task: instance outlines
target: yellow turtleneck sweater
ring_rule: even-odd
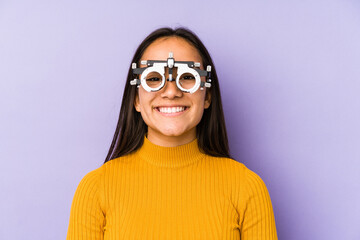
[[[183,146],[173,147],[163,147],[154,145],[145,137],[143,146],[137,152],[110,161],[85,176],[76,190],[71,209],[67,240],[96,240],[103,239],[107,240],[146,239],[196,240],[225,239],[260,240],[277,239],[277,235],[271,201],[266,186],[260,177],[237,161],[227,158],[218,158],[203,154],[198,150],[197,139]]]

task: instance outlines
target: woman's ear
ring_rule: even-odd
[[[139,99],[139,95],[137,90],[136,92],[135,101],[134,102],[134,106],[137,112],[141,112],[140,108]]]
[[[211,94],[210,90],[207,89],[206,92],[205,98],[204,109],[210,108],[209,107],[211,103]]]

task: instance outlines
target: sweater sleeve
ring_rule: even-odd
[[[278,239],[277,236],[276,228],[273,210],[271,200],[267,189],[265,184],[262,180],[257,174],[246,168],[245,173],[245,181],[244,192],[246,199],[244,215],[242,223],[241,238],[243,240],[274,240]]]
[[[104,213],[101,207],[100,200],[100,169],[96,169],[85,176],[81,181],[78,186],[74,196],[71,208],[70,214],[70,218],[67,235],[67,240],[101,240],[103,239],[105,219]]]

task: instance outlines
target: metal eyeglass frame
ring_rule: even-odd
[[[188,93],[192,93],[196,92],[199,88],[203,91],[203,87],[211,88],[211,66],[209,65],[207,66],[206,71],[195,67],[200,67],[200,63],[196,62],[188,61],[176,61],[173,57],[173,53],[169,51],[169,57],[166,61],[156,60],[142,60],[140,64],[147,65],[147,67],[137,68],[137,63],[132,63],[133,74],[141,75],[140,79],[136,78],[130,81],[130,85],[136,85],[137,87],[141,84],[144,89],[149,92],[154,92],[158,91],[164,87],[166,81],[174,81],[172,74],[173,74],[173,68],[176,67],[177,69],[177,76],[175,80],[177,87],[182,91]],[[147,75],[152,72],[158,72],[162,78],[162,82],[158,87],[154,88],[147,86],[146,79]],[[180,83],[179,77],[185,73],[191,73],[195,78],[195,83],[192,88],[188,89],[183,88]],[[165,77],[165,69],[167,66],[169,69],[169,77],[167,80]],[[204,82],[201,81],[201,76],[206,76],[206,81]]]

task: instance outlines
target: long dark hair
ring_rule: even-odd
[[[199,149],[206,154],[218,157],[230,157],[227,134],[226,129],[219,86],[218,79],[215,67],[209,53],[199,38],[191,31],[185,28],[178,28],[174,29],[168,28],[161,28],[154,31],[144,39],[137,49],[131,62],[139,63],[144,52],[149,45],[159,38],[174,37],[180,37],[187,41],[197,49],[202,59],[202,66],[212,65],[211,78],[211,87],[206,91],[210,91],[211,97],[211,103],[209,108],[205,109],[201,120],[197,127],[196,131]],[[108,153],[105,162],[126,155],[135,151],[143,145],[144,137],[147,131],[147,126],[143,120],[140,113],[135,110],[134,104],[137,88],[129,83],[134,77],[130,65],[125,85],[119,117],[115,133]]]

